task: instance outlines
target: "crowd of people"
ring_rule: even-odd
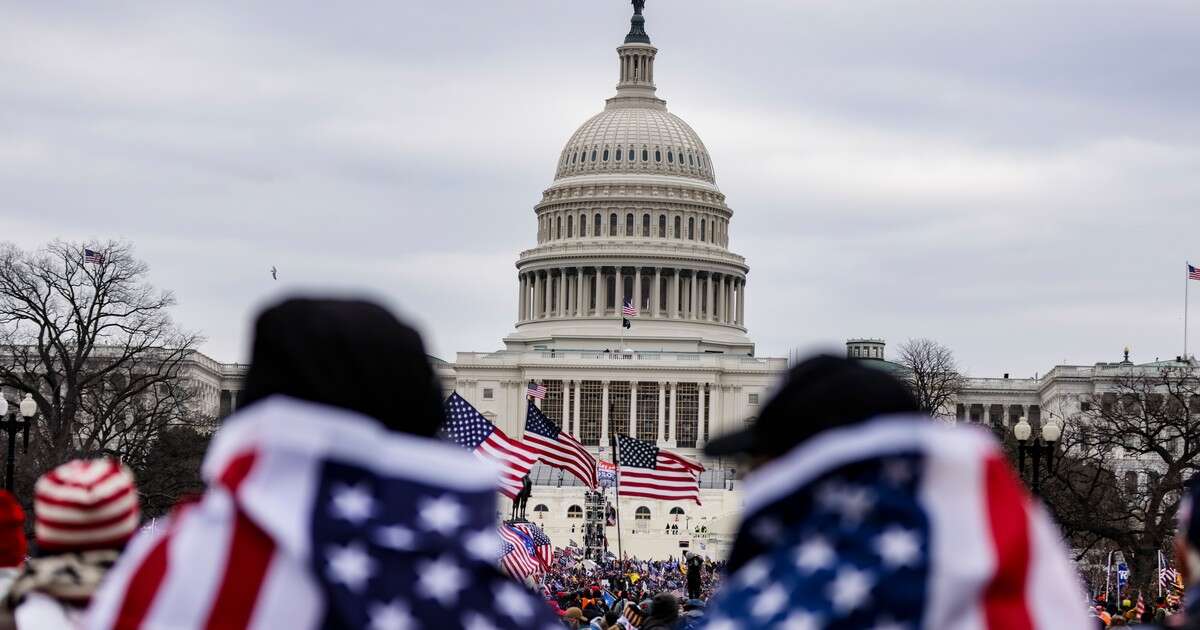
[[[220,628],[523,629],[579,628],[645,630],[789,628],[962,627],[1072,629],[1139,621],[1170,623],[1156,605],[1136,619],[1067,604],[1085,601],[1075,570],[1047,514],[1026,493],[989,434],[929,423],[906,386],[885,372],[842,358],[818,356],[794,366],[751,426],[707,443],[706,454],[745,460],[744,516],[728,558],[717,563],[693,554],[665,560],[584,560],[573,550],[558,553],[541,582],[522,585],[502,575],[496,564],[495,474],[470,453],[437,439],[444,417],[440,392],[419,335],[377,304],[345,300],[289,299],[259,315],[241,409],[216,433],[203,463],[204,495],[176,509],[160,526],[139,532],[136,482],[122,463],[105,459],[69,462],[42,475],[34,489],[32,555],[26,552],[24,508],[9,494],[0,499],[0,629]],[[1191,518],[1194,488],[1182,506],[1178,543],[1184,577],[1200,581],[1200,522]],[[1198,628],[1197,599],[1187,597],[1176,627]]]

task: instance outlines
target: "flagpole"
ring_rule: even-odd
[[[1184,330],[1183,359],[1186,363],[1189,359],[1188,354],[1188,320],[1189,298],[1188,291],[1191,279],[1190,275],[1190,262],[1185,261],[1185,301],[1184,324]]]
[[[612,450],[612,461],[616,470],[615,469],[616,482],[614,486],[616,494],[615,502],[616,508],[616,520],[618,544],[618,550],[619,562],[623,563],[624,558],[621,537],[620,507],[619,502],[620,492],[619,488],[620,482],[620,473],[618,459],[618,442],[617,437],[614,433],[610,438]]]

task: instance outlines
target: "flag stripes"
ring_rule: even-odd
[[[527,413],[525,431],[523,437],[527,446],[540,457],[541,461],[549,465],[569,472],[590,488],[594,489],[597,482],[597,463],[595,457],[579,442],[556,426],[530,401],[527,406]]]
[[[618,436],[617,440],[619,495],[624,496],[673,501],[693,501],[700,505],[699,478],[704,469],[702,465],[677,454],[655,447],[652,443],[625,436]]]

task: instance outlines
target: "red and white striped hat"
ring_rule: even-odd
[[[52,551],[120,548],[136,532],[140,518],[138,499],[132,474],[128,468],[115,459],[75,460],[62,465],[42,476],[35,485],[35,533],[40,549]]]

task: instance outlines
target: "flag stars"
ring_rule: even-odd
[[[370,557],[359,543],[351,543],[343,547],[334,547],[329,551],[328,564],[328,572],[330,579],[337,583],[343,584],[353,592],[361,592],[375,572],[375,561]]]
[[[443,557],[433,562],[426,562],[419,564],[420,574],[417,586],[418,593],[430,599],[436,600],[445,608],[456,604],[459,598],[459,593],[465,586],[467,577],[464,571],[449,557]]]
[[[828,541],[821,537],[815,537],[805,541],[796,548],[792,557],[797,567],[809,573],[832,567],[835,559],[835,551]]]
[[[491,623],[483,614],[472,612],[465,615],[462,619],[462,628],[465,630],[498,630],[497,626]]]
[[[465,539],[465,548],[470,556],[481,561],[490,562],[494,561],[500,548],[500,541],[492,530],[481,530],[467,535]]]
[[[453,534],[464,522],[463,506],[450,496],[444,496],[436,499],[426,499],[422,501],[419,510],[419,517],[425,529],[437,532],[447,536]]]
[[[770,577],[771,569],[769,562],[764,558],[760,557],[744,566],[742,569],[738,571],[734,578],[740,585],[752,587],[760,585]]]
[[[916,567],[921,557],[921,545],[916,533],[897,527],[891,527],[875,539],[875,547],[886,568]]]
[[[755,597],[751,603],[750,610],[751,615],[761,622],[765,622],[784,610],[788,604],[789,598],[788,591],[781,585],[775,584]]]
[[[378,528],[375,533],[375,538],[377,543],[383,546],[394,550],[405,551],[414,549],[416,541],[416,535],[411,529],[398,525],[392,525]]]
[[[825,484],[817,491],[817,502],[826,510],[837,513],[841,516],[843,524],[850,526],[860,525],[874,506],[875,496],[869,488],[862,486],[855,486],[847,484],[830,482]]]
[[[762,518],[758,523],[753,526],[751,533],[759,542],[768,543],[775,541],[782,532],[783,528],[779,521],[773,518]]]
[[[903,459],[891,459],[884,462],[882,468],[882,474],[884,479],[893,486],[901,486],[911,481],[914,476],[913,466],[910,462]]]
[[[835,578],[829,585],[827,594],[836,612],[845,615],[860,607],[866,600],[874,585],[874,580],[868,572],[849,567],[840,568]]]
[[[380,604],[373,604],[368,608],[369,622],[369,630],[414,630],[419,627],[418,621],[412,616],[410,608],[400,600],[395,600],[386,605]]]
[[[332,490],[332,512],[335,517],[349,522],[355,525],[360,525],[375,513],[375,502],[369,487],[366,483],[352,485],[338,484]]]
[[[774,626],[780,630],[820,630],[822,626],[820,617],[810,612],[803,610],[799,610],[789,615],[779,624]]]
[[[499,611],[517,621],[523,623],[531,619],[535,615],[527,592],[512,582],[507,582],[495,591],[495,601]]]

